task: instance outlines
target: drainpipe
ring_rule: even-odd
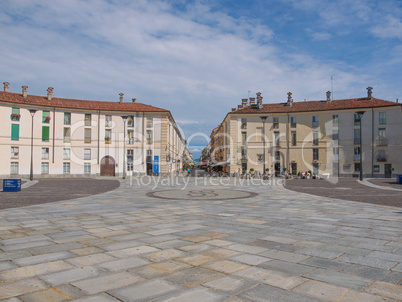
[[[97,151],[97,163],[99,166],[100,156],[99,157],[100,150],[100,110],[98,110],[98,134]]]
[[[55,121],[56,113],[55,108],[54,106],[54,110],[53,113],[54,111],[53,122],[53,139],[52,154],[52,163],[54,163],[54,159],[55,147]]]
[[[372,141],[371,146],[372,160],[371,171],[372,169],[371,177],[374,178],[374,115],[373,100],[372,103],[372,134]]]
[[[287,157],[286,162],[287,172],[289,175],[290,170],[289,163],[290,152],[289,147],[289,132],[290,126],[289,128],[290,120],[289,113],[287,113],[287,119],[288,119],[286,127],[286,136],[287,152]]]

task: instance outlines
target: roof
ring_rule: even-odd
[[[54,97],[49,101],[46,96],[27,95],[27,98],[23,98],[22,94],[7,92],[0,92],[0,102],[7,102],[20,105],[25,105],[38,106],[75,109],[110,111],[118,111],[141,112],[169,112],[168,110],[141,103],[133,102],[122,102],[124,103],[117,102],[103,101],[83,100],[60,98]]]
[[[375,98],[370,99],[368,98],[356,98],[352,99],[347,99],[333,100],[329,102],[325,101],[315,101],[293,102],[293,106],[287,106],[287,103],[282,103],[264,104],[262,109],[254,108],[250,105],[241,108],[228,113],[230,114],[246,114],[259,113],[257,114],[266,113],[289,113],[304,112],[325,111],[334,110],[357,109],[377,107],[384,107],[397,106],[401,107],[402,104]]]

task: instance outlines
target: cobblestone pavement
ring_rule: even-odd
[[[98,195],[71,200],[10,209],[0,210],[0,300],[12,302],[23,301],[216,301],[397,301],[402,299],[402,255],[401,228],[402,208],[390,207],[310,195],[286,190],[281,185],[259,181],[227,179],[161,179],[144,177],[137,181],[128,179],[118,189]],[[219,200],[216,196],[232,198]],[[250,197],[245,196],[246,192],[253,193]]]
[[[336,198],[367,203],[371,203],[381,205],[398,207],[402,207],[402,185],[397,184],[392,187],[388,187],[388,183],[396,180],[392,179],[385,180],[381,179],[377,180],[373,179],[367,180],[360,182],[356,179],[352,178],[338,178],[330,181],[315,179],[298,179],[286,180],[285,185],[286,189],[292,190],[298,192],[312,194],[325,197]]]

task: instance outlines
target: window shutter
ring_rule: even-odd
[[[11,127],[11,140],[19,140],[19,124],[12,124]]]
[[[42,126],[42,141],[48,141],[49,139],[49,127],[47,126]]]

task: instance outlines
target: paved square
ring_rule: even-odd
[[[402,301],[402,209],[309,195],[286,190],[281,185],[267,184],[261,185],[245,180],[243,184],[228,178],[221,185],[216,178],[213,185],[205,185],[203,179],[189,178],[185,189],[183,181],[171,181],[168,186],[156,186],[152,179],[144,186],[128,179],[113,191],[83,198],[0,211],[0,299],[14,301],[194,301]]]

